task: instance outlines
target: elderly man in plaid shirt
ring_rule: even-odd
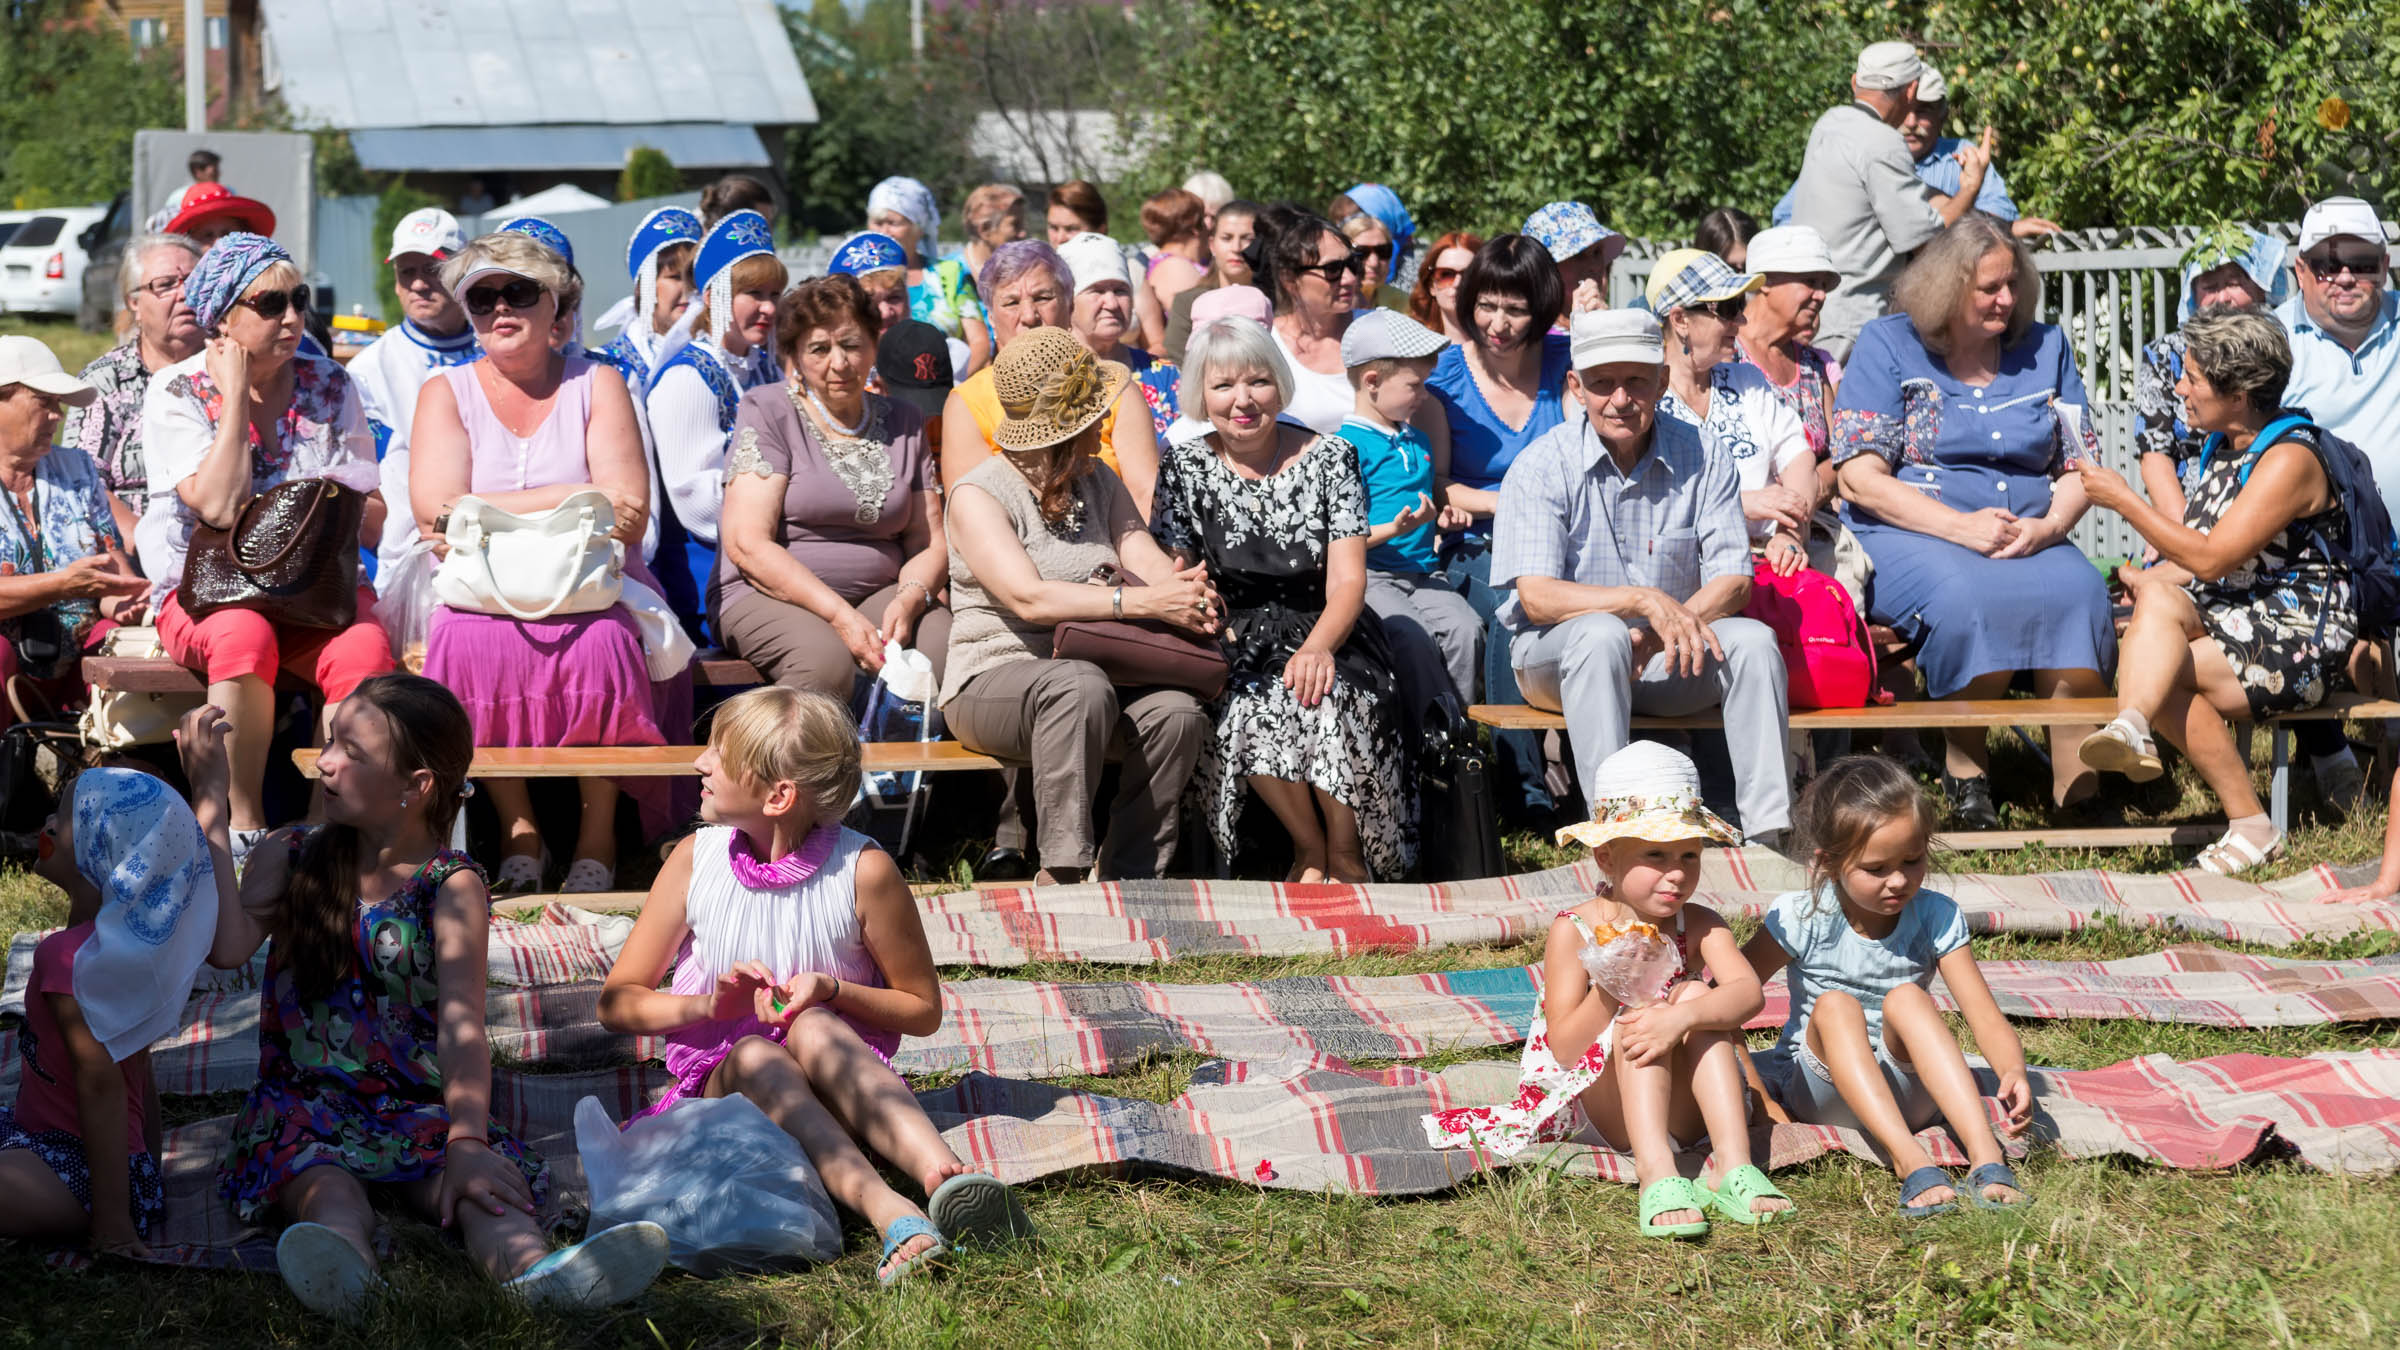
[[[1491,585],[1514,588],[1499,614],[1514,634],[1510,659],[1528,703],[1565,713],[1579,779],[1587,794],[1599,764],[1629,739],[1631,715],[1684,715],[1721,703],[1742,828],[1751,842],[1778,847],[1790,822],[1792,791],[1787,755],[1788,701],[1785,669],[1771,629],[1741,616],[1753,574],[1735,467],[1728,458],[1707,456],[1695,428],[1654,414],[1666,381],[1661,330],[1653,315],[1635,310],[1595,310],[1574,315],[1568,390],[1587,414],[1547,433],[1522,451],[1504,478],[1495,522]]]

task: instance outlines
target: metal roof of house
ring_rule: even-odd
[[[343,129],[698,123],[779,125],[815,122],[818,113],[773,0],[261,0],[272,84],[299,121]]]

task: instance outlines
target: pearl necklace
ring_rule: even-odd
[[[798,390],[827,429],[846,439],[861,439],[872,420],[872,410],[862,398],[862,415],[856,426],[846,426],[834,416],[813,389],[796,382],[786,388]]]

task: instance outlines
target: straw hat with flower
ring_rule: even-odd
[[[1032,451],[1068,441],[1107,414],[1130,378],[1129,368],[1118,362],[1098,360],[1064,328],[1045,327],[1022,331],[1004,347],[992,365],[994,391],[1005,414],[991,436],[1005,450]]]
[[[1557,833],[1559,843],[1577,842],[1597,850],[1618,837],[1665,843],[1700,837],[1731,846],[1742,843],[1740,833],[1704,805],[1696,769],[1686,755],[1655,742],[1633,741],[1602,761],[1589,792],[1594,804],[1593,820],[1561,828]]]

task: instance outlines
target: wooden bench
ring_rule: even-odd
[[[206,688],[199,674],[164,658],[86,656],[81,664],[84,678],[93,688],[117,691],[170,694],[201,694]],[[751,663],[713,650],[700,652],[691,665],[695,684],[704,687],[744,687],[766,682]]]
[[[1925,728],[2096,725],[2112,720],[2118,708],[2114,697],[2050,699],[1930,700],[1860,708],[1793,711],[1788,722],[1794,731],[1916,730]],[[2269,721],[2271,755],[2270,810],[2278,829],[2289,829],[2289,723],[2299,721],[2400,719],[2400,702],[2338,693],[2312,709],[2282,715]],[[2066,847],[2119,847],[2137,844],[2185,842],[2178,836],[2196,826],[2122,829],[1968,832],[1944,837],[1953,847],[2008,848],[2039,841]],[[1484,704],[1469,709],[1471,719],[1498,730],[1565,730],[1564,714],[1527,706]],[[1633,716],[1631,725],[1638,730],[1715,730],[1723,726],[1717,711],[1677,717]]]

